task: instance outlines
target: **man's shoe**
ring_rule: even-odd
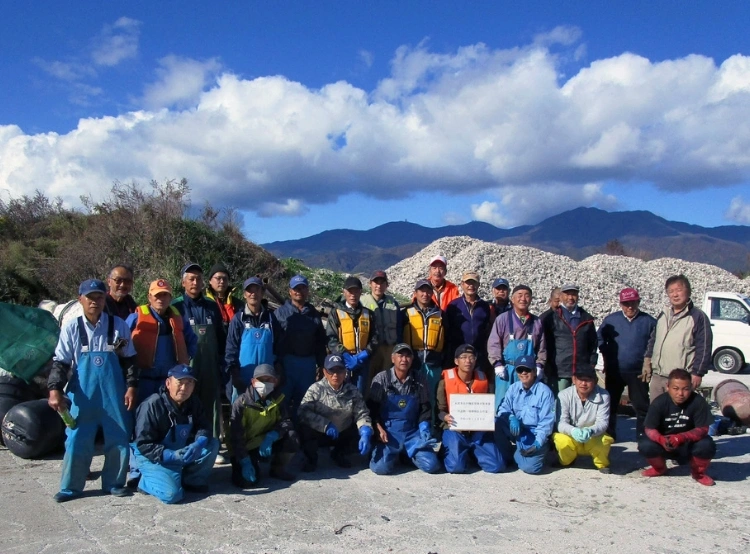
[[[610,475],[612,472],[610,467],[602,467],[604,468],[600,468],[599,471],[602,474]]]
[[[278,468],[272,467],[269,473],[270,477],[287,482],[291,482],[296,481],[296,476],[285,469],[286,468],[280,467]]]
[[[126,481],[126,487],[133,490],[137,489],[138,485],[140,481],[141,477],[139,474],[138,476],[130,478]]]
[[[125,487],[114,487],[110,489],[110,495],[117,497],[124,497],[131,496],[132,492],[129,488]]]
[[[53,500],[58,503],[63,503],[75,499],[80,495],[68,493],[59,492],[53,496]]]
[[[210,490],[207,484],[197,485],[192,485],[183,483],[183,489],[186,491],[198,493],[206,493]]]
[[[316,471],[317,467],[317,463],[314,461],[307,459],[306,459],[301,468],[301,471],[307,473],[311,473]]]
[[[225,465],[229,463],[229,459],[223,455],[222,454],[218,454],[215,461],[214,465]]]

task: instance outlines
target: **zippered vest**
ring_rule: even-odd
[[[408,324],[409,330],[407,343],[415,350],[433,350],[439,352],[443,352],[444,342],[444,336],[441,313],[437,312],[429,315],[426,320],[422,312],[412,306],[406,310],[408,318]],[[405,339],[407,339],[407,334],[405,334]]]
[[[377,328],[379,341],[383,344],[394,345],[397,341],[397,336],[398,314],[399,307],[396,301],[391,297],[386,295],[382,311],[380,310],[377,301],[370,293],[362,295],[360,299],[361,304],[372,311],[374,315]]]
[[[137,307],[137,322],[132,334],[132,339],[136,352],[136,363],[139,368],[144,369],[153,367],[159,333],[159,323],[150,311],[148,304]],[[179,311],[171,305],[164,319],[169,321],[171,327],[177,363],[186,364],[190,362],[184,337],[183,328],[183,320]]]
[[[354,322],[349,313],[340,309],[336,310],[339,320],[339,341],[350,354],[356,354],[366,349],[369,341],[370,331],[370,324],[371,326],[369,311],[363,310],[360,315],[358,321],[358,326],[355,327]]]
[[[449,412],[450,410],[450,399],[452,394],[484,393],[488,393],[489,387],[487,377],[483,371],[474,369],[474,378],[471,384],[471,388],[463,381],[458,377],[456,368],[442,371],[445,384],[445,389]]]

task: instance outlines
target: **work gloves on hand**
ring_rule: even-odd
[[[369,453],[371,448],[370,441],[373,431],[372,427],[368,426],[364,426],[359,429],[360,441],[359,439],[358,448],[361,455],[365,456]]]
[[[495,365],[494,369],[496,377],[501,378],[499,379],[507,380],[508,378],[507,370],[506,366],[498,363],[498,365]]]
[[[644,358],[641,375],[640,376],[640,380],[645,383],[649,383],[651,379],[652,375],[652,369],[651,358]]]
[[[542,448],[541,444],[537,441],[535,441],[532,446],[520,450],[520,454],[523,456],[530,456],[534,454]]]
[[[419,425],[419,429],[420,437],[423,441],[429,441],[432,437],[430,429],[430,421],[422,421]]]
[[[208,438],[205,436],[199,436],[194,442],[181,450],[183,451],[182,460],[184,464],[189,464],[195,461],[199,456],[203,448],[208,442]]]
[[[357,358],[351,354],[346,352],[342,354],[343,361],[344,359],[344,364],[347,370],[352,371],[358,364]]]
[[[579,443],[583,444],[587,442],[591,438],[592,432],[591,428],[572,428],[571,435],[574,440]]]
[[[262,457],[271,457],[273,443],[278,440],[280,436],[278,432],[273,430],[266,434],[259,448],[259,452]]]
[[[334,440],[338,439],[339,435],[338,429],[336,427],[333,423],[329,423],[326,427],[325,430],[325,434],[329,437]]]
[[[536,364],[536,366],[537,380],[541,380],[544,376],[544,366],[541,364]]]
[[[355,356],[356,361],[357,359],[357,364],[360,365],[365,364],[369,358],[369,352],[365,350],[360,352]]]
[[[509,429],[512,436],[517,437],[520,435],[521,429],[521,423],[519,419],[514,415],[510,415],[509,420]]]
[[[182,457],[184,449],[177,451],[169,449],[164,449],[162,453],[162,462],[165,464],[171,464],[184,465],[183,457]]]
[[[239,462],[241,466],[243,479],[252,483],[255,483],[257,480],[255,469],[250,458],[251,457],[243,457]]]
[[[675,434],[673,435],[669,435],[665,436],[665,440],[666,446],[664,447],[668,450],[673,450],[678,448],[688,440],[680,434]]]

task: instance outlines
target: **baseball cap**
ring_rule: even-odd
[[[516,358],[514,366],[517,369],[523,367],[529,369],[535,369],[535,357],[531,355],[524,355]]]
[[[387,281],[388,280],[386,272],[382,270],[375,270],[370,277],[370,281],[374,281],[381,278],[386,280]]]
[[[476,355],[476,350],[473,345],[469,344],[462,344],[456,349],[455,354],[455,358],[457,358],[463,354],[469,354]]]
[[[445,257],[441,255],[436,255],[438,256],[433,257],[430,262],[430,266],[434,265],[439,262],[440,263],[447,267],[447,261]]]
[[[267,364],[259,364],[254,370],[253,374],[253,378],[258,379],[259,377],[268,376],[273,378],[278,379],[278,374],[275,369],[273,365]]]
[[[463,274],[462,278],[462,282],[464,282],[472,280],[477,282],[478,283],[480,282],[480,278],[477,272],[467,272]]]
[[[399,353],[407,349],[410,353],[414,354],[412,349],[408,344],[404,343],[399,343],[394,346],[394,347],[392,351],[393,354]]]
[[[575,284],[571,283],[567,283],[562,285],[560,289],[562,293],[563,292],[572,291],[579,292],[579,286]]]
[[[78,291],[79,295],[87,296],[92,293],[99,292],[106,294],[107,293],[107,289],[103,281],[96,279],[90,279],[84,281],[80,283]]]
[[[196,271],[201,273],[203,272],[203,271],[200,265],[194,262],[189,262],[182,268],[181,272],[181,276],[188,272],[192,270],[198,270]]]
[[[230,274],[225,264],[221,263],[217,263],[212,266],[209,271],[208,276],[209,281],[216,273],[225,273],[229,279],[230,278]]]
[[[594,367],[589,364],[583,364],[575,368],[574,376],[578,378],[587,378],[596,379],[598,378]]]
[[[633,288],[625,288],[620,291],[619,300],[622,304],[624,302],[637,301],[641,299],[637,290]]]
[[[340,368],[345,368],[345,365],[342,356],[335,354],[331,354],[325,357],[324,364],[324,368],[329,371]]]
[[[501,288],[499,287],[505,286],[506,288],[510,288],[508,280],[507,280],[503,278],[497,278],[493,281],[492,288]]]
[[[289,289],[293,289],[300,285],[309,286],[309,282],[307,278],[302,275],[298,274],[291,278],[289,285]]]
[[[172,295],[172,289],[168,281],[164,279],[157,279],[159,280],[152,281],[149,286],[149,294],[155,295],[161,292],[167,292]]]
[[[253,276],[245,280],[243,284],[243,290],[247,289],[250,285],[257,285],[261,287],[263,287],[263,283],[261,279],[257,276]]]
[[[357,288],[362,289],[362,283],[357,277],[351,276],[345,280],[343,288],[346,290],[353,288]]]
[[[433,289],[433,286],[429,280],[425,279],[421,279],[416,282],[414,289],[415,291],[425,286],[427,286],[431,289]]]
[[[194,380],[197,380],[192,367],[186,364],[178,364],[168,370],[168,377],[172,377],[178,379],[190,378]]]

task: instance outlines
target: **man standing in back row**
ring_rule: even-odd
[[[435,303],[444,313],[449,303],[460,297],[460,292],[457,286],[453,283],[444,278],[447,272],[447,261],[444,256],[438,255],[431,260],[429,268],[429,278],[433,291],[432,296]]]
[[[378,346],[373,353],[373,357],[370,361],[370,382],[376,374],[391,367],[392,348],[401,340],[401,317],[399,305],[395,298],[387,293],[389,283],[386,272],[379,269],[371,275],[370,282],[371,292],[363,294],[360,299],[361,304],[372,311],[378,338]]]

